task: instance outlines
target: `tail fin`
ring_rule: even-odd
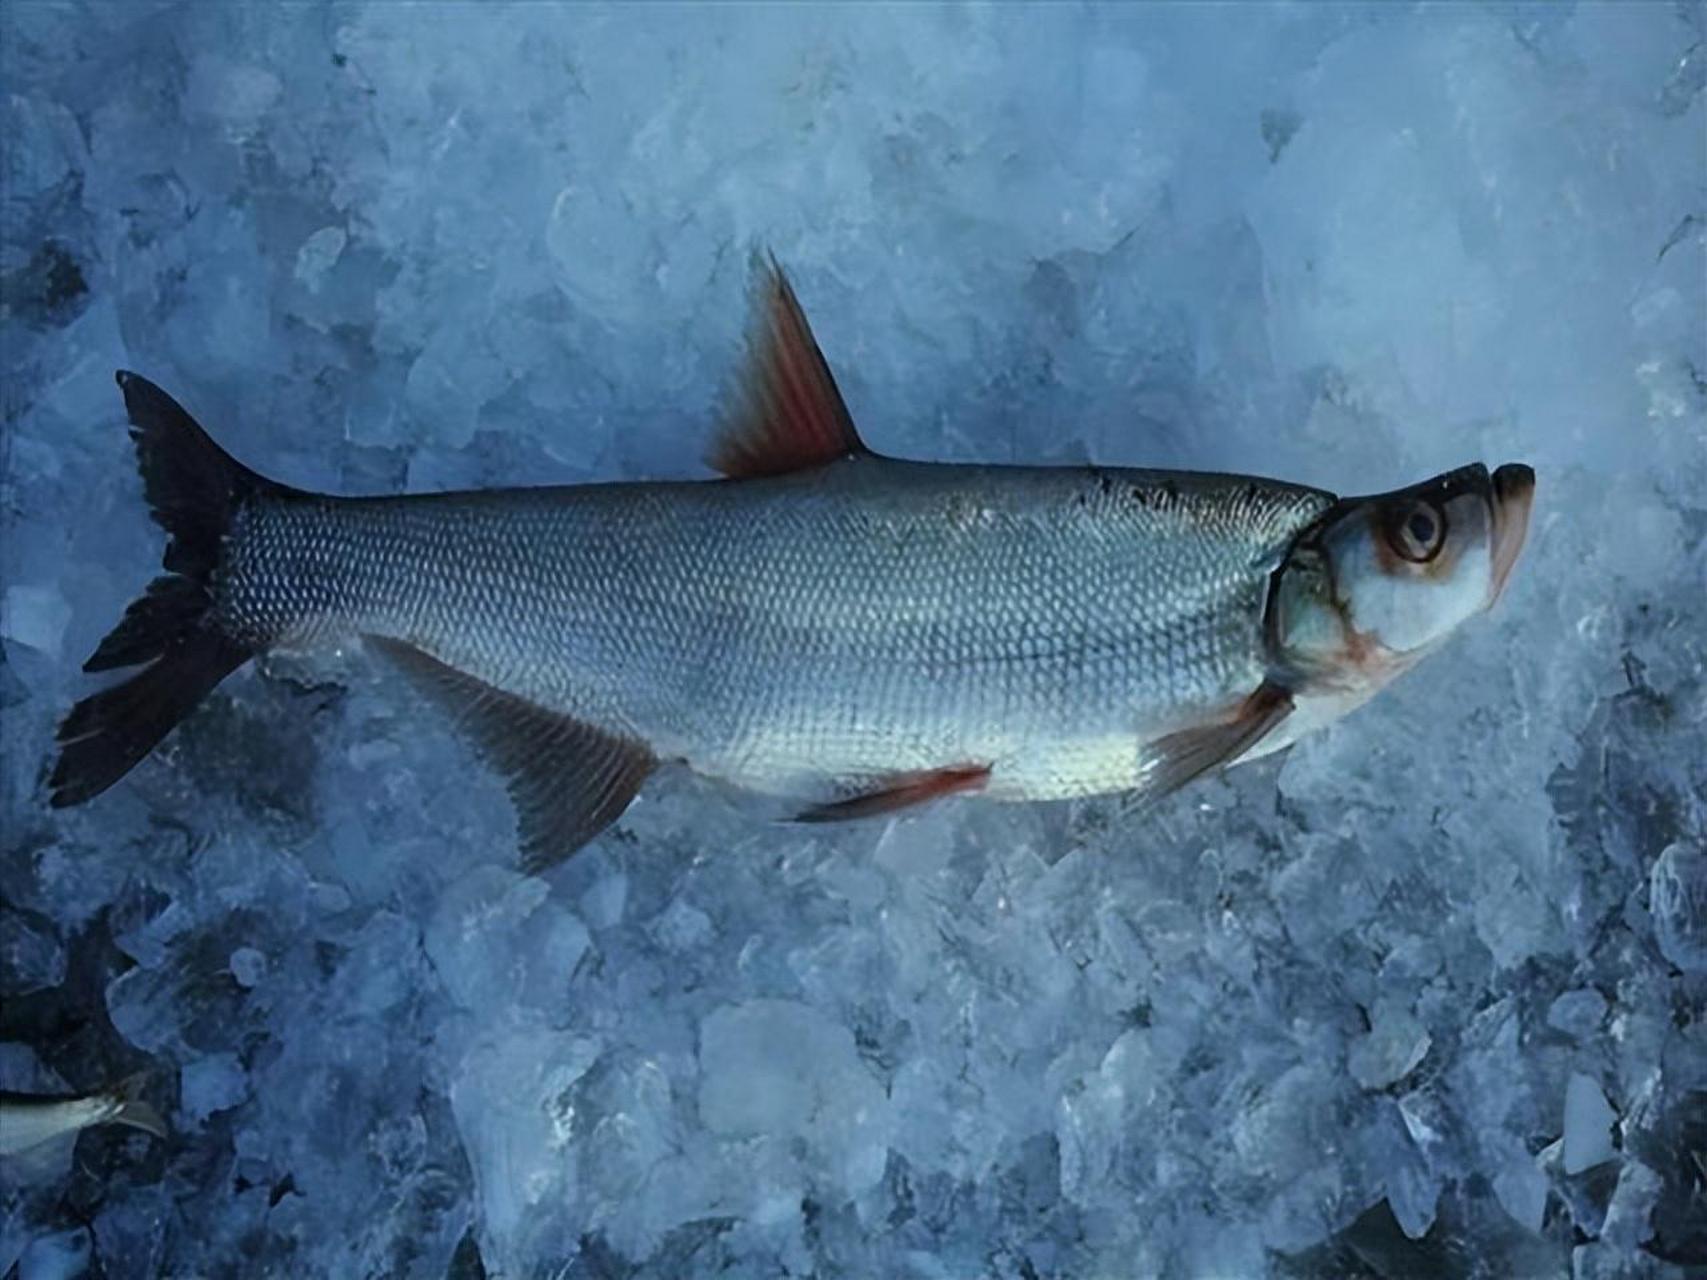
[[[163,1117],[156,1108],[140,1097],[149,1080],[149,1074],[145,1072],[129,1077],[113,1090],[119,1102],[118,1108],[109,1118],[107,1123],[122,1125],[146,1132],[159,1139],[167,1139],[169,1131]]]
[[[253,495],[280,488],[229,457],[171,397],[141,376],[121,370],[116,376],[124,396],[147,500],[155,519],[170,536],[162,563],[168,574],[155,579],[83,666],[89,673],[148,663],[139,673],[78,703],[58,728],[61,753],[50,780],[52,806],[80,804],[105,790],[138,763],[203,697],[254,653],[253,647],[226,633],[213,615],[212,581],[234,513]]]

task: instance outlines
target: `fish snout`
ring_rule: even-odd
[[[1499,467],[1492,475],[1492,497],[1493,531],[1488,606],[1492,606],[1501,596],[1525,542],[1534,495],[1535,475],[1532,468],[1523,464],[1509,463]]]

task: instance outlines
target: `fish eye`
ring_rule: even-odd
[[[1419,500],[1399,509],[1389,532],[1389,540],[1395,551],[1405,559],[1414,563],[1425,563],[1436,557],[1444,542],[1446,524],[1443,512],[1431,504]]]

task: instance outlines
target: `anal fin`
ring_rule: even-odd
[[[1177,790],[1211,770],[1237,760],[1291,713],[1295,704],[1290,690],[1266,680],[1229,718],[1175,732],[1156,741],[1147,751],[1143,777],[1134,791],[1134,797],[1143,803],[1153,802]]]
[[[390,638],[369,636],[366,641],[398,666],[429,698],[443,706],[472,737],[484,758],[503,776],[516,811],[523,869],[534,875],[550,867],[595,837],[623,813],[657,762],[645,744],[621,738],[491,685],[446,664],[410,644]]]
[[[989,765],[968,764],[931,770],[898,774],[886,780],[881,787],[847,799],[813,807],[797,815],[796,821],[811,823],[840,821],[893,812],[949,795],[978,790],[987,782],[990,772]]]

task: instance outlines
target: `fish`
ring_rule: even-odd
[[[229,673],[266,651],[364,642],[450,715],[507,784],[524,868],[540,872],[603,832],[665,763],[777,798],[806,823],[863,818],[958,794],[1016,803],[1122,792],[1147,805],[1213,770],[1276,751],[1358,707],[1501,597],[1525,539],[1535,480],[1529,466],[1471,464],[1393,492],[1346,498],[1314,487],[1243,475],[1081,466],[955,465],[882,456],[862,439],[791,285],[774,259],[759,265],[745,371],[708,458],[717,478],[343,497],[291,488],[238,463],[166,392],[134,372],[117,373],[150,509],[167,536],[164,569],[97,648],[84,670],[141,669],[78,703],[61,723],[49,803],[77,805],[113,786]]]
[[[0,1092],[0,1156],[19,1157],[67,1135],[74,1135],[90,1127],[113,1124],[131,1127],[163,1140],[169,1134],[164,1121],[156,1109],[138,1096],[147,1079],[139,1074],[109,1089],[80,1096],[59,1096]]]

